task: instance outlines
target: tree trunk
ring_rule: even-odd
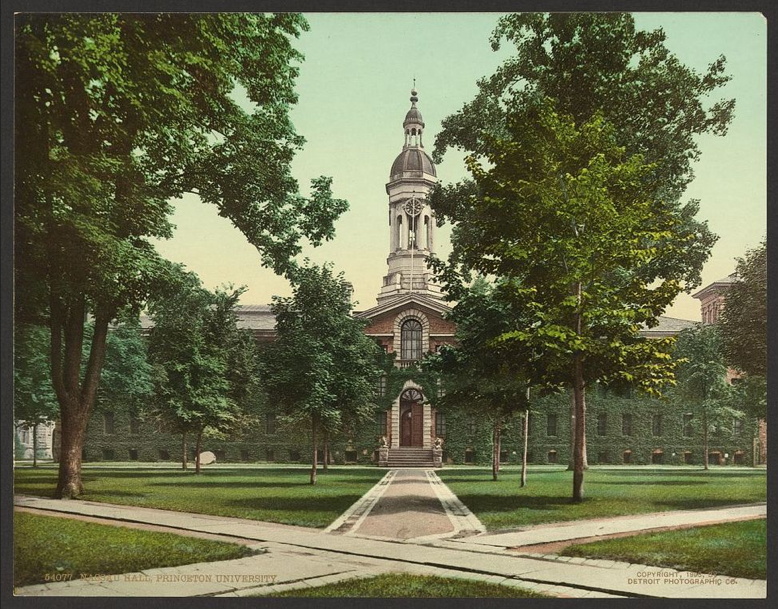
[[[104,311],[97,311],[94,320],[94,328],[87,361],[82,371],[82,354],[86,308],[83,299],[68,306],[53,293],[50,298],[51,360],[51,371],[52,383],[59,404],[62,431],[61,440],[61,456],[55,497],[66,499],[73,498],[83,493],[84,488],[81,476],[82,455],[86,429],[90,413],[94,404],[105,355],[108,324],[111,316]]]
[[[498,481],[500,448],[500,439],[501,425],[499,420],[494,422],[493,431],[493,439],[492,462],[492,473],[493,481]]]
[[[32,427],[33,441],[33,467],[36,468],[37,466],[37,450],[38,452],[37,433],[38,425],[37,423]]]
[[[529,410],[530,389],[528,386],[527,391],[527,406],[525,410],[523,424],[523,444],[522,457],[521,478],[520,485],[522,488],[526,486],[527,476],[527,466],[528,444],[529,420],[529,416],[530,408]]]
[[[60,458],[58,472],[58,481],[55,493],[55,498],[66,499],[73,499],[84,492],[84,487],[81,476],[82,452],[88,418],[87,414],[80,409],[78,403],[61,411],[61,427],[62,431],[61,440]]]
[[[182,469],[187,471],[188,467],[187,443],[187,431],[182,431]]]
[[[574,391],[570,391],[570,455],[569,457],[567,471],[574,471],[575,447],[575,431],[576,427],[575,423],[576,419],[575,412],[575,395]]]
[[[585,448],[585,388],[583,378],[583,372],[582,357],[579,353],[575,355],[574,374],[575,420],[575,441],[573,479],[573,502],[582,502],[584,495],[584,490]]]
[[[323,433],[323,447],[324,451],[323,468],[324,472],[328,471],[328,464],[330,455],[329,450],[329,432],[325,429]]]
[[[703,459],[704,469],[707,470],[709,469],[709,459],[708,436],[708,422],[707,411],[703,408]]]
[[[196,444],[195,467],[195,474],[199,474],[201,470],[201,462],[200,458],[201,448],[201,442],[203,433],[203,429],[199,429],[196,439]]]
[[[317,440],[316,431],[317,421],[315,416],[312,416],[312,466],[310,472],[310,484],[315,486],[317,479]]]

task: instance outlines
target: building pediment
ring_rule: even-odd
[[[443,301],[416,294],[405,294],[400,295],[393,299],[385,301],[375,307],[364,311],[355,312],[353,316],[371,320],[389,313],[398,313],[405,309],[416,308],[425,309],[432,313],[443,317],[453,309]]]

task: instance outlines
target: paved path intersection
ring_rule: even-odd
[[[530,552],[540,544],[621,533],[766,516],[765,504],[709,510],[684,511],[536,526],[513,532],[490,534],[430,469],[393,470],[324,531],[249,520],[82,501],[66,501],[20,496],[14,502],[22,509],[89,517],[132,526],[158,525],[183,534],[209,534],[258,546],[268,552],[236,560],[147,570],[137,573],[88,578],[17,588],[15,594],[29,596],[243,596],[272,593],[393,571],[468,578],[514,586],[566,597],[766,598],[766,581],[692,574],[665,568]]]

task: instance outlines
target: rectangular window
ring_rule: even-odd
[[[270,435],[275,434],[277,427],[276,414],[266,414],[266,433]]]
[[[274,450],[272,449],[266,449],[265,454],[267,463],[268,462],[274,462],[275,460]]]
[[[240,453],[241,455],[241,460],[245,462],[250,460],[250,455],[248,450],[246,449],[241,449]]]
[[[418,320],[411,318],[402,323],[401,330],[401,360],[419,360],[422,356],[422,344],[423,330],[422,325]]]
[[[691,413],[683,414],[683,437],[693,437],[693,416]]]
[[[548,452],[548,454],[547,459],[549,464],[554,464],[558,463],[558,455],[557,451],[553,450],[552,450]]]
[[[378,379],[376,383],[375,389],[375,393],[377,397],[383,397],[386,395],[387,377],[384,373]]]
[[[107,412],[103,414],[104,432],[106,434],[115,434],[115,429],[114,412]]]
[[[115,458],[115,453],[113,449],[103,449],[102,452],[102,456],[103,460],[114,460]]]
[[[662,436],[662,414],[654,414],[652,421],[652,430],[653,436]]]
[[[357,461],[357,451],[355,450],[345,450],[344,455],[344,459],[346,463],[356,463]]]
[[[387,414],[384,410],[380,412],[376,413],[376,417],[375,419],[376,425],[377,435],[384,438],[387,434]]]
[[[475,462],[474,455],[474,451],[469,448],[465,450],[465,463],[468,464],[472,464]]]
[[[165,461],[170,460],[170,454],[168,450],[161,449],[158,450],[159,460]]]
[[[140,434],[140,419],[133,415],[130,419],[130,434]]]
[[[624,413],[622,416],[622,435],[628,436],[632,436],[632,415],[629,413]]]
[[[553,437],[557,435],[557,426],[558,420],[556,414],[547,414],[547,436]]]
[[[741,418],[735,418],[733,421],[733,435],[739,435],[743,433],[743,419]]]
[[[301,459],[299,450],[290,450],[289,453],[289,460],[292,462],[299,462]]]
[[[135,461],[139,460],[138,459],[138,450],[136,449],[129,449],[129,459]]]
[[[446,427],[445,414],[438,412],[436,415],[436,436],[444,438],[446,435]]]
[[[605,436],[607,433],[607,414],[603,413],[600,413],[597,418],[597,436]]]

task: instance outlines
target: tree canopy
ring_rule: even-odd
[[[315,245],[333,236],[333,222],[347,207],[345,201],[332,198],[329,177],[312,180],[310,197],[301,196],[289,169],[292,158],[304,143],[289,119],[289,108],[297,100],[294,83],[302,57],[291,44],[308,25],[298,14],[200,13],[25,13],[16,18],[16,192],[15,279],[17,320],[47,322],[51,329],[52,380],[61,410],[63,451],[57,495],[70,497],[81,493],[80,456],[88,414],[94,401],[104,358],[107,327],[123,308],[137,311],[150,294],[170,280],[167,267],[155,251],[149,239],[170,237],[170,200],[191,191],[233,223],[258,250],[260,263],[284,273],[304,238]],[[86,314],[93,316],[95,327],[83,375],[79,375]],[[236,102],[241,94],[248,104]]]

